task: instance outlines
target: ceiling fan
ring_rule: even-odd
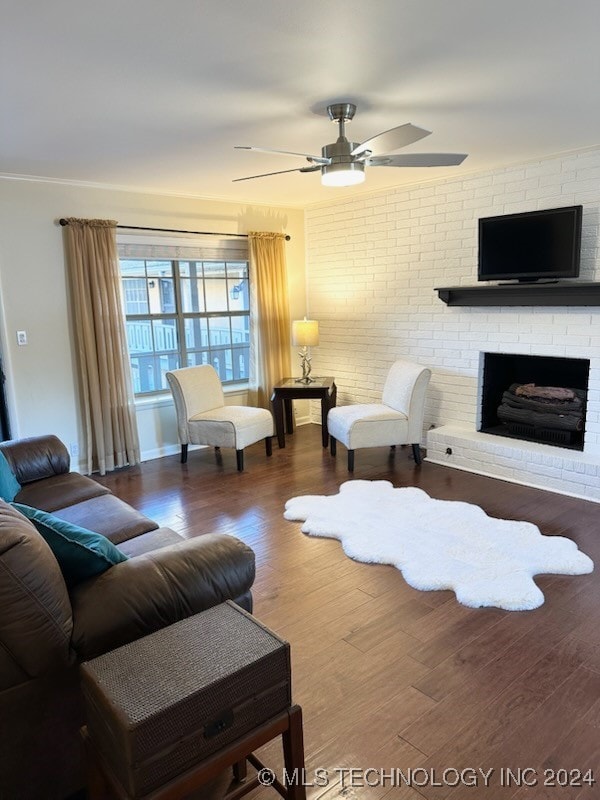
[[[461,164],[467,156],[466,154],[443,153],[424,153],[397,155],[388,152],[400,149],[429,135],[432,132],[408,123],[378,134],[360,143],[350,142],[345,135],[345,124],[353,119],[356,111],[356,105],[349,103],[330,104],[327,109],[330,119],[339,125],[339,135],[336,142],[325,145],[320,156],[275,149],[247,146],[236,146],[235,149],[304,157],[311,165],[298,168],[266,173],[235,179],[235,182],[293,172],[313,172],[320,171],[322,184],[328,186],[348,186],[362,183],[365,179],[365,166],[418,167],[452,166]]]

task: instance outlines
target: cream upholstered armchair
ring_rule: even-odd
[[[384,385],[381,404],[357,404],[332,408],[328,414],[328,425],[331,455],[335,456],[337,440],[345,445],[348,451],[348,469],[351,473],[354,469],[354,451],[360,448],[384,446],[391,446],[393,450],[396,445],[411,444],[416,464],[421,464],[420,444],[423,426],[425,396],[431,373],[429,369],[406,360],[398,360],[391,366]]]
[[[243,406],[226,406],[221,382],[215,369],[209,365],[201,365],[174,370],[167,373],[167,378],[175,403],[179,438],[181,445],[181,463],[187,463],[188,444],[209,445],[218,450],[222,447],[236,448],[237,470],[243,471],[244,461],[243,452],[246,447],[264,438],[267,457],[272,455],[273,420],[271,413],[266,409]]]

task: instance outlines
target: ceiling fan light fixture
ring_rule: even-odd
[[[321,166],[321,182],[323,186],[338,187],[343,187],[361,184],[365,181],[364,164],[358,162],[354,163],[337,163]]]

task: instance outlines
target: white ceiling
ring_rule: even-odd
[[[103,4],[77,0],[3,0],[0,24],[0,172],[248,202],[301,206],[335,197],[520,162],[600,143],[600,45],[600,3],[596,0],[376,0],[182,0],[104,0]],[[234,145],[254,145],[319,154],[321,146],[336,139],[337,131],[324,110],[330,101],[354,101],[359,109],[347,132],[354,142],[408,121],[434,132],[402,152],[469,152],[469,158],[459,167],[430,169],[368,168],[364,185],[346,189],[321,188],[319,174],[292,173],[234,184],[232,178],[307,165],[302,159],[233,150]]]

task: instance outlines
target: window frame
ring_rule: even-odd
[[[193,240],[172,240],[118,236],[119,270],[124,322],[127,330],[127,323],[137,321],[149,323],[152,336],[152,351],[140,354],[152,360],[155,379],[158,373],[162,379],[164,373],[158,360],[161,356],[175,356],[180,367],[193,366],[206,352],[208,364],[214,365],[214,354],[223,354],[222,368],[232,372],[232,378],[219,376],[225,390],[247,388],[249,380],[251,325],[250,298],[250,267],[246,241],[244,253],[239,246],[229,254],[212,246],[204,247]],[[161,276],[148,275],[148,262],[170,262],[170,275],[166,279],[172,281],[175,307],[173,312],[151,313],[148,286],[150,279],[161,280]],[[143,273],[129,277],[145,281],[148,311],[143,313],[127,314],[125,285],[128,275],[122,272],[121,261],[138,261],[143,263]],[[227,294],[227,310],[206,311],[207,300],[205,266],[209,263],[223,263],[223,276],[218,280],[224,280]],[[245,281],[247,286],[247,308],[231,310],[230,305],[232,287],[228,267],[234,264],[241,266],[244,274],[238,279],[240,283]],[[177,349],[162,351],[156,349],[154,323],[162,320],[174,320],[177,339]],[[183,281],[187,280],[201,282],[204,311],[184,311]],[[167,385],[154,389],[137,391],[133,360],[137,356],[129,350],[129,337],[127,334],[128,355],[136,401],[162,396],[169,391]],[[214,345],[211,341],[210,319],[228,319],[228,343]],[[188,320],[206,321],[200,329],[201,334],[206,330],[206,343],[195,341],[191,347],[185,338]],[[232,323],[234,319],[247,320],[244,330],[246,341],[235,342],[236,329]],[[244,356],[246,377],[233,377],[239,369],[234,369],[235,356]],[[196,252],[193,257],[189,253],[155,254],[157,246],[164,253],[165,248],[188,249]],[[196,264],[202,275],[192,275],[192,264]],[[188,275],[182,274],[181,264],[188,263]],[[135,254],[125,252],[128,244],[133,245]],[[227,362],[228,351],[231,357]]]

